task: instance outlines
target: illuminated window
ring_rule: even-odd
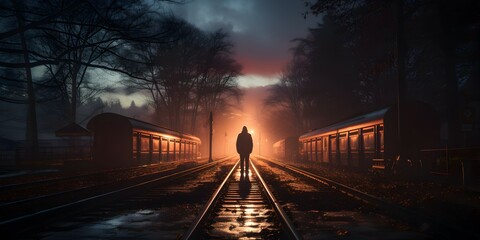
[[[383,125],[379,125],[379,139],[380,151],[383,152],[384,150],[384,129]]]
[[[363,136],[364,149],[367,151],[373,151],[375,149],[374,134],[372,133],[364,133]]]
[[[134,133],[132,139],[132,148],[135,153],[137,150],[137,140],[138,134],[136,133]]]
[[[358,134],[351,134],[350,136],[349,134],[350,148],[353,151],[358,151],[359,147],[358,149]]]
[[[347,141],[346,134],[344,134],[339,136],[339,144],[340,152],[345,153],[347,150]]]
[[[162,152],[166,153],[167,151],[168,145],[167,147],[168,143],[168,140],[163,138],[162,139],[161,143],[162,147]]]
[[[133,133],[132,142],[132,149],[133,149],[132,157],[135,161],[137,159],[138,149],[137,150],[138,142],[138,133]]]
[[[150,140],[149,136],[142,135],[141,138],[141,151],[144,152],[148,152],[150,148]]]
[[[197,157],[197,145],[198,144],[194,143],[192,145],[192,157],[195,158]]]
[[[332,153],[336,153],[337,149],[337,141],[336,136],[332,137],[331,136],[330,143],[331,151]]]
[[[153,152],[154,152],[158,153],[160,148],[160,142],[159,144],[160,139],[158,138],[153,138]]]

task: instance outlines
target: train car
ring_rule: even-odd
[[[362,169],[385,169],[386,165],[389,169],[396,161],[400,154],[398,127],[397,105],[395,105],[331,125],[327,127],[311,131],[300,136],[301,154],[304,159],[334,166],[344,166]],[[420,103],[406,103],[403,112],[401,137],[406,139],[402,158],[414,161],[419,159],[420,149],[430,148],[438,145],[440,137],[439,122],[435,112],[430,106]]]
[[[140,165],[156,163],[162,161],[183,160],[187,159],[192,160],[199,157],[199,147],[201,143],[200,138],[168,129],[163,127],[113,113],[102,113],[92,118],[86,126],[94,135],[92,156],[93,154],[93,160],[98,162],[98,165],[106,167],[119,167]]]
[[[282,160],[291,161],[295,161],[298,157],[299,148],[298,141],[298,137],[289,137],[278,141],[273,144],[273,152],[275,157]]]

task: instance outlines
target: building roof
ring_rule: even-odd
[[[386,113],[390,108],[391,107],[387,107],[379,110],[362,115],[353,118],[337,123],[331,125],[323,128],[313,130],[304,134],[300,136],[300,139],[305,138],[306,138],[324,133],[330,132],[335,130],[345,128],[349,126],[363,124],[361,123],[366,123],[372,121],[382,119]]]
[[[90,128],[92,123],[99,119],[103,119],[103,121],[109,121],[114,119],[118,120],[122,122],[122,124],[126,124],[133,129],[140,130],[138,131],[143,131],[156,132],[191,140],[201,142],[201,140],[197,137],[192,135],[186,134],[164,127],[143,121],[118,114],[114,113],[101,113],[91,119],[87,126]]]
[[[144,130],[164,133],[169,135],[176,136],[183,138],[191,139],[192,140],[199,141],[201,140],[197,137],[192,135],[182,133],[168,128],[153,124],[139,120],[133,118],[125,117],[130,123],[134,129]]]
[[[75,123],[71,123],[66,126],[63,127],[58,130],[55,131],[55,135],[58,137],[72,137],[89,136],[91,135],[90,131]]]

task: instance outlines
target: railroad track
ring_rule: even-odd
[[[261,176],[255,165],[251,163],[251,171],[249,175],[245,176],[238,167],[239,163],[237,162],[209,200],[191,226],[188,231],[184,234],[183,239],[227,239],[238,238],[273,239],[302,239],[295,229],[293,224],[284,211]]]
[[[157,185],[194,174],[232,159],[230,157],[175,172],[170,171],[141,177],[117,183],[77,189],[41,196],[0,204],[0,232],[4,235],[14,235],[20,232],[41,226],[50,220],[58,217],[77,213],[116,199],[143,191]]]
[[[480,237],[479,233],[475,233],[454,224],[445,222],[417,211],[388,202],[375,196],[337,182],[328,178],[315,174],[286,163],[263,157],[256,156],[255,158],[257,158],[279,167],[298,176],[304,177],[320,184],[318,187],[323,188],[327,187],[343,194],[349,197],[373,206],[392,217],[409,223],[414,226],[430,226],[430,230],[429,233],[442,239],[448,236],[453,237],[464,236],[472,239],[476,239]]]
[[[96,181],[100,179],[105,179],[109,177],[117,177],[114,175],[136,172],[144,172],[149,170],[151,172],[159,170],[159,164],[152,164],[148,165],[144,165],[126,168],[121,168],[90,172],[79,174],[70,175],[60,174],[56,173],[56,174],[49,173],[44,175],[38,174],[32,180],[28,180],[28,176],[17,177],[13,177],[10,181],[15,183],[3,183],[0,187],[0,194],[8,194],[8,191],[12,190],[16,191],[20,190],[24,190],[28,191],[29,189],[40,188],[54,184],[63,184],[71,182],[88,181],[92,179]],[[175,168],[172,164],[168,164],[162,171],[172,170]],[[4,182],[9,181],[9,179],[3,179]],[[25,181],[21,178],[27,178]]]

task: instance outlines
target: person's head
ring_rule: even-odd
[[[243,126],[242,133],[247,133],[248,131],[246,126]]]

